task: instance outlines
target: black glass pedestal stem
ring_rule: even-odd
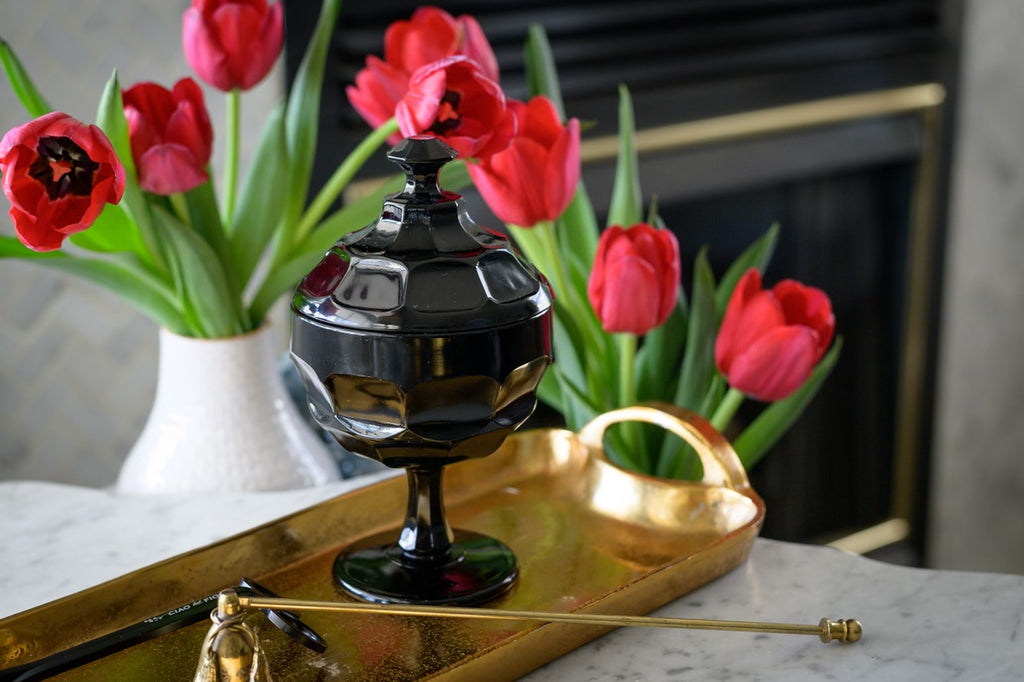
[[[450,559],[453,536],[445,515],[442,487],[443,466],[421,467],[412,466],[406,469],[409,490],[406,518],[397,544],[402,548],[404,558],[411,562],[424,561],[435,563],[444,563]]]
[[[491,537],[464,530],[452,531],[445,516],[442,488],[443,466],[417,467],[407,468],[409,492],[406,520],[397,542],[378,544],[379,536],[341,553],[334,563],[335,578],[345,590],[364,600],[379,603],[420,604],[477,604],[491,600],[511,587],[517,576],[517,565],[514,553],[503,543]]]

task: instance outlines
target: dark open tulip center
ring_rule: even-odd
[[[32,163],[29,169],[29,175],[45,187],[50,200],[55,200],[70,195],[87,196],[91,194],[95,172],[99,169],[99,164],[91,159],[86,152],[71,139],[63,136],[47,136],[40,139],[36,149],[38,156]]]
[[[430,127],[430,131],[439,135],[443,135],[448,133],[457,128],[460,122],[460,117],[458,109],[461,99],[461,95],[457,92],[450,90],[446,90],[440,102],[437,115],[434,124]]]

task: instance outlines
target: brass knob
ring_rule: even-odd
[[[835,641],[852,643],[860,640],[863,632],[862,624],[857,620],[851,619],[834,621],[824,618],[819,622],[820,634],[820,640],[824,643]]]

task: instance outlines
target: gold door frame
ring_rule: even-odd
[[[941,112],[947,93],[941,84],[929,83],[786,105],[641,130],[636,133],[636,153],[663,152],[869,119],[897,115],[919,115],[922,139],[909,216],[907,271],[905,283],[907,299],[902,324],[897,395],[890,519],[830,542],[830,545],[861,554],[908,538],[917,495],[921,420],[925,398],[923,394],[929,321],[930,277],[936,254],[934,225],[940,150]],[[583,142],[580,155],[585,163],[614,160],[618,151],[618,137],[608,136]]]

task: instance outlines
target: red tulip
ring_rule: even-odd
[[[508,107],[517,121],[517,133],[506,149],[467,167],[473,182],[492,211],[505,223],[527,227],[542,221],[550,221],[560,216],[572,199],[580,176],[580,133],[578,120],[572,118],[565,127],[561,124],[556,107],[545,97],[539,95],[526,104],[509,100]]]
[[[28,247],[36,251],[51,251],[59,248],[67,235],[85,230],[96,220],[106,204],[119,202],[124,190],[125,172],[105,134],[97,126],[85,124],[63,113],[52,112],[9,131],[0,142],[0,165],[4,193],[11,203],[10,215],[18,238]]]
[[[771,291],[763,290],[760,274],[752,267],[739,281],[731,296],[715,345],[716,364],[732,387],[758,400],[775,401],[787,397],[803,384],[830,345],[834,333],[835,321],[829,298],[822,290],[791,280],[780,281]]]
[[[492,49],[477,21],[471,16],[463,15],[455,19],[447,12],[436,7],[421,7],[414,12],[409,21],[397,21],[390,25],[385,34],[385,60],[390,64],[411,74],[428,64],[453,55],[463,55],[476,62],[486,76],[496,82],[500,81],[497,61]]]
[[[163,196],[194,189],[209,178],[206,168],[212,153],[213,130],[205,106],[202,90],[191,78],[184,78],[176,83],[172,91],[154,83],[145,82],[134,85],[123,92],[125,115],[128,122],[132,154],[142,189]]]
[[[283,8],[280,2],[269,5],[265,0],[194,0],[183,16],[183,46],[186,59],[191,67],[203,81],[223,91],[229,91],[235,88],[250,89],[268,74],[279,54],[283,43]]]
[[[423,66],[453,55],[463,55],[476,62],[486,77],[497,83],[499,79],[499,72],[496,58],[480,26],[473,17],[466,15],[455,18],[445,11],[435,7],[421,7],[416,10],[408,21],[396,21],[389,26],[385,34],[385,51],[383,60],[373,56],[367,58],[366,67],[357,74],[354,85],[345,88],[349,101],[359,114],[375,129],[395,115],[395,109],[408,90],[410,76]],[[396,144],[401,138],[396,134],[389,141]]]
[[[666,229],[657,229],[645,223],[639,223],[627,229],[613,225],[602,232],[587,289],[589,301],[606,332],[626,332],[642,335],[662,324],[668,317],[676,303],[679,289],[680,260],[678,243],[673,233]]]
[[[405,136],[434,134],[458,152],[459,156],[485,158],[507,147],[516,129],[515,119],[507,109],[503,92],[497,83],[485,76],[478,65],[464,56],[453,56],[428,64],[414,73],[409,84],[409,90],[398,105],[396,113],[401,133]]]
[[[372,128],[376,129],[394,116],[397,103],[403,98],[408,90],[409,73],[371,55],[367,60],[367,66],[356,74],[355,86],[347,86],[346,93],[349,101],[353,107]],[[401,135],[396,134],[389,137],[389,143],[393,145],[401,141]]]

